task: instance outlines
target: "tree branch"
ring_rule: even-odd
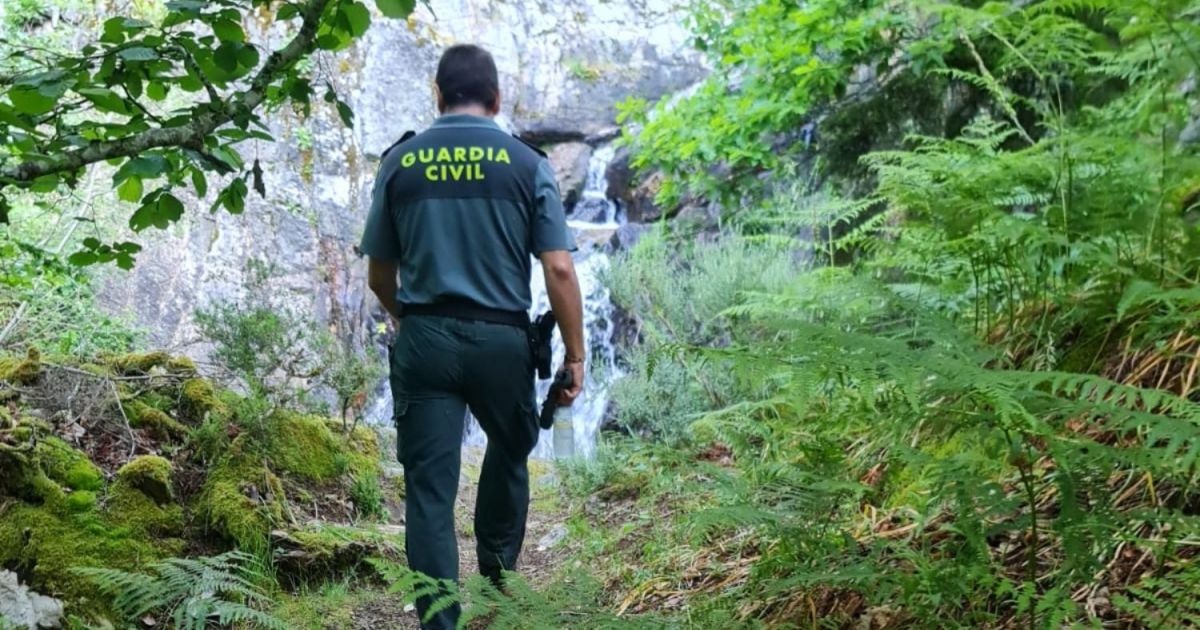
[[[219,127],[231,121],[239,111],[251,112],[259,106],[266,97],[267,89],[279,74],[313,50],[319,23],[324,10],[332,0],[308,0],[300,14],[302,18],[301,28],[287,45],[271,54],[245,91],[238,94],[223,108],[219,102],[210,104],[214,109],[197,113],[191,122],[181,127],[152,129],[123,138],[94,142],[82,147],[56,155],[38,158],[0,168],[0,180],[9,183],[29,182],[43,176],[77,170],[87,165],[111,159],[134,156],[153,148],[177,146],[196,146]]]

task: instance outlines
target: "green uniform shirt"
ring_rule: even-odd
[[[429,130],[398,144],[384,154],[374,187],[372,204],[360,248],[368,257],[397,261],[401,283],[396,299],[402,304],[424,304],[466,300],[485,307],[511,311],[527,311],[531,305],[530,284],[533,255],[555,250],[574,250],[554,174],[543,154],[505,132],[490,119],[467,115],[448,115],[440,117]]]

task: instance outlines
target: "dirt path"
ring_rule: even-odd
[[[531,493],[532,497],[525,542],[520,561],[520,573],[536,588],[547,584],[553,577],[563,551],[562,545],[545,546],[539,542],[551,542],[547,537],[563,524],[563,514],[559,503],[553,464],[541,461],[535,461],[530,463]],[[463,462],[459,491],[456,503],[456,525],[459,547],[460,576],[464,579],[478,572],[472,523],[480,464],[483,456],[482,449],[466,449],[463,453]],[[402,596],[381,593],[379,597],[366,600],[353,611],[353,630],[419,629],[419,624],[415,610],[405,610]]]

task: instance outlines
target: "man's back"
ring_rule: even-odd
[[[385,202],[386,208],[374,208],[366,233],[372,238],[365,248],[371,255],[398,260],[401,281],[398,299],[401,304],[432,304],[457,300],[504,311],[526,311],[530,305],[531,254],[570,248],[552,173],[544,155],[503,131],[490,119],[460,114],[441,117],[429,130],[395,146],[385,156],[376,185],[376,203]]]

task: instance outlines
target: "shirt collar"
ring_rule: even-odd
[[[501,130],[500,126],[492,119],[468,114],[445,114],[436,119],[433,124],[433,127],[453,127],[457,128],[468,127],[479,127],[498,130]]]

